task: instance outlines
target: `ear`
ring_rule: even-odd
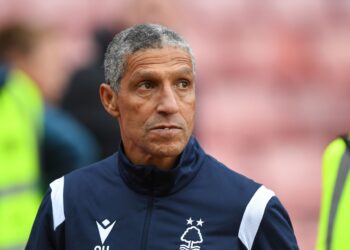
[[[120,114],[119,111],[118,102],[117,104],[118,99],[118,95],[117,94],[112,88],[109,84],[103,83],[102,82],[99,89],[100,97],[102,104],[107,112],[111,115],[116,118],[118,118]]]

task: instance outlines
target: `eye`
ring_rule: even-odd
[[[181,80],[177,83],[179,84],[177,85],[179,89],[185,89],[189,88],[190,84],[191,83],[187,80]]]
[[[139,90],[140,89],[147,90],[154,88],[155,84],[153,82],[149,81],[144,81],[142,82],[138,85]]]

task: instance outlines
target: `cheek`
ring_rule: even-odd
[[[123,127],[124,125],[124,129],[129,130],[134,130],[132,131],[138,130],[142,128],[147,119],[147,113],[145,109],[146,104],[130,103],[124,103],[124,105],[119,105],[120,116],[119,120]]]
[[[183,108],[183,116],[186,121],[188,126],[192,129],[194,125],[195,117],[195,103],[193,100],[192,102],[186,103]]]
[[[138,119],[134,117],[136,116],[131,113],[127,113],[129,114],[121,115],[119,119],[119,123],[120,129],[122,134],[128,138],[140,137],[142,134],[142,126],[139,120],[140,119]]]

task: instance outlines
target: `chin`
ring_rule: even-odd
[[[178,142],[179,143],[169,142],[164,142],[162,143],[157,143],[152,145],[151,148],[150,152],[151,151],[153,155],[156,155],[160,157],[175,157],[181,154],[184,149],[186,145],[186,143]]]

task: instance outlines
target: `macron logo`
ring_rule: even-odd
[[[102,222],[102,226],[99,222],[96,221],[96,222],[98,229],[100,237],[102,244],[103,245],[106,239],[110,233],[113,228],[116,221],[115,220],[112,224],[108,219],[106,219]]]

